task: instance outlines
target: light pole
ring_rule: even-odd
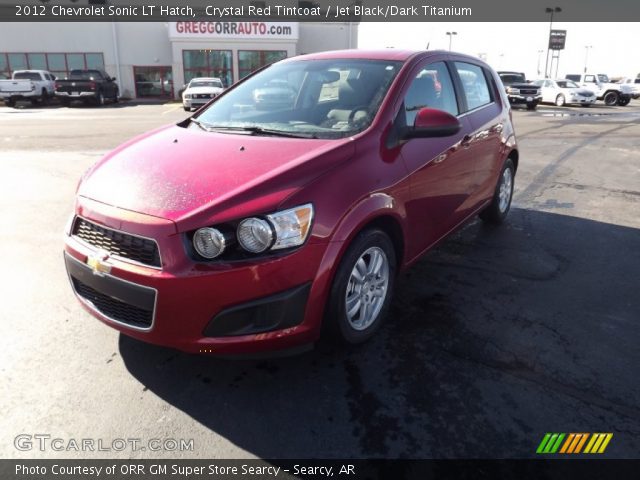
[[[541,73],[540,66],[541,58],[541,54],[544,53],[544,50],[538,50],[538,54],[537,71],[537,75],[539,78]]]
[[[452,47],[452,37],[455,35],[457,35],[457,32],[453,31],[451,32],[446,32],[446,35],[449,36],[449,51],[451,51]]]
[[[593,48],[593,46],[592,45],[589,45],[585,46],[585,52],[584,71],[585,75],[587,72],[587,68],[588,56],[589,50]]]
[[[545,12],[550,14],[550,19],[549,36],[550,38],[552,28],[553,20],[554,13],[558,13],[562,11],[561,7],[555,7],[547,7],[545,8]],[[549,68],[548,64],[550,48],[548,46],[545,64],[545,78],[549,78],[548,73],[548,68]]]

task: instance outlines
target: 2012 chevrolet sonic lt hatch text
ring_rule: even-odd
[[[150,132],[120,146],[88,170],[79,184],[74,215],[67,226],[64,258],[72,288],[84,307],[101,321],[137,339],[196,353],[251,354],[268,351],[296,351],[314,344],[322,329],[350,344],[371,338],[388,312],[397,273],[474,215],[492,223],[502,223],[510,207],[518,156],[508,99],[494,70],[474,57],[439,51],[346,51],[299,56],[275,63],[238,82],[185,121]]]

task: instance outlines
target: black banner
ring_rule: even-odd
[[[57,21],[62,22],[91,21],[164,21],[221,22],[232,20],[261,21],[339,22],[446,22],[549,21],[550,17],[544,4],[528,0],[399,0],[388,2],[377,0],[312,0],[295,2],[281,1],[223,0],[219,1],[199,0],[26,0],[0,0],[0,21],[29,22]],[[554,0],[560,9],[555,15],[554,21],[582,22],[587,21],[598,22],[635,21],[640,20],[640,2],[633,0]]]
[[[92,479],[131,480],[190,479],[229,480],[234,478],[285,480],[297,479],[314,480],[331,478],[337,480],[413,479],[420,480],[443,479],[496,480],[508,479],[527,480],[560,479],[564,480],[577,478],[581,480],[613,478],[636,478],[640,465],[640,460],[584,460],[580,459],[500,460],[174,460],[68,460],[13,460],[0,460],[0,479],[5,480],[15,479],[28,480],[87,480]]]

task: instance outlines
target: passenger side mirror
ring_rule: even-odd
[[[112,81],[116,81],[116,77],[111,77],[110,81],[111,80]]]
[[[422,138],[445,137],[454,135],[459,132],[461,128],[461,124],[457,118],[447,112],[438,109],[430,108],[421,108],[415,117],[414,126],[407,128],[404,137],[405,139],[416,138]]]

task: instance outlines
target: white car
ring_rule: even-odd
[[[596,94],[591,90],[581,87],[573,81],[564,79],[550,80],[552,79],[543,79],[532,82],[541,88],[542,103],[552,103],[558,106],[577,104],[587,107],[596,103]]]
[[[628,92],[634,100],[640,98],[640,78],[631,78],[628,77],[621,79],[618,83],[628,88]]]
[[[191,80],[182,95],[183,107],[185,111],[190,111],[194,108],[199,108],[223,92],[224,88],[222,81],[218,78],[212,77],[199,77]]]
[[[4,100],[5,104],[13,108],[18,100],[29,100],[34,105],[38,103],[45,104],[54,96],[55,89],[54,85],[56,77],[48,71],[42,70],[18,70],[13,73],[12,79],[6,80],[0,80],[0,98]]]

